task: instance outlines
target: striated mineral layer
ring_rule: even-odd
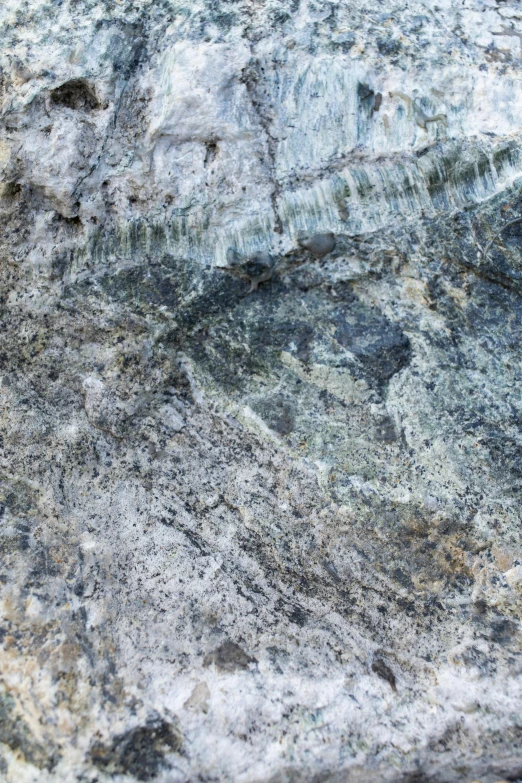
[[[0,435],[0,780],[10,783],[444,783],[522,777],[522,363],[522,11],[517,0],[4,0],[0,6]]]

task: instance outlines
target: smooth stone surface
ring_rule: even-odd
[[[307,250],[315,256],[321,258],[333,251],[335,249],[336,243],[335,235],[329,231],[325,233],[319,233],[307,238],[302,238],[298,239],[299,245]]]

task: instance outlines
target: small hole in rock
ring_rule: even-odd
[[[65,83],[51,91],[51,99],[54,104],[75,110],[89,111],[99,108],[99,103],[94,88],[83,79],[73,79]]]

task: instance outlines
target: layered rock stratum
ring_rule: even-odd
[[[0,7],[0,265],[0,501],[0,779],[12,783],[134,783],[449,783],[522,778],[522,537],[521,530],[522,430],[522,9],[516,0],[315,0],[4,0]]]

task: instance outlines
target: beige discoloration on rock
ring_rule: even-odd
[[[200,711],[207,714],[209,708],[208,703],[211,695],[210,690],[206,682],[199,682],[194,688],[189,698],[185,701],[184,705],[185,709],[190,710]]]
[[[502,548],[496,545],[494,545],[491,550],[493,556],[498,567],[500,571],[507,571],[513,565],[513,561],[514,557],[513,552]]]

